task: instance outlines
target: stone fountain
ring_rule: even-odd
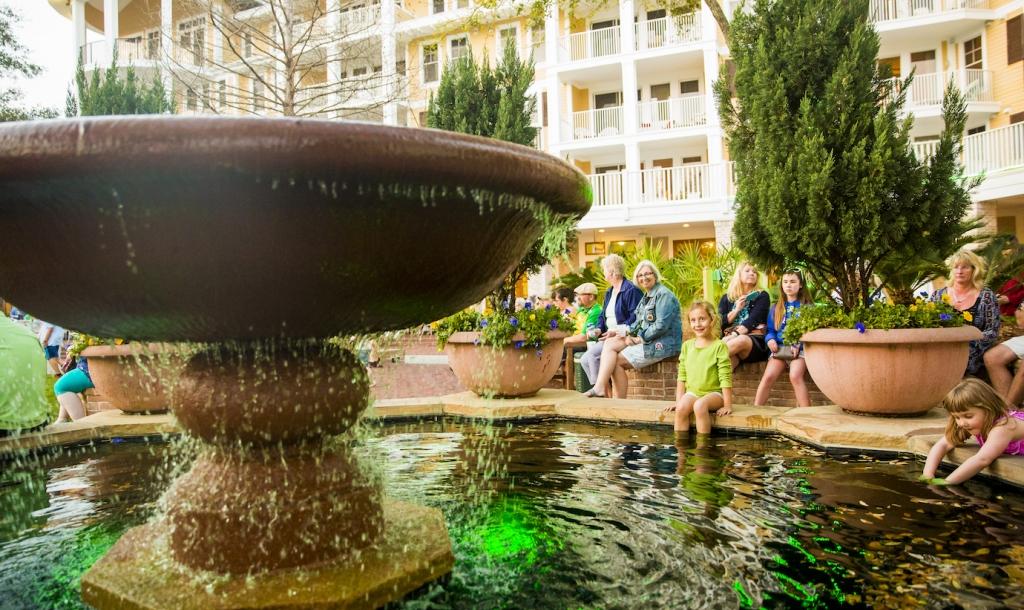
[[[204,445],[192,469],[172,484],[155,519],[129,531],[82,579],[83,600],[98,608],[332,608],[380,606],[450,572],[454,559],[439,510],[386,499],[358,468],[340,435],[354,424],[369,402],[367,376],[356,358],[324,337],[408,327],[443,317],[481,299],[510,271],[547,223],[579,218],[589,207],[589,187],[581,173],[550,156],[525,147],[452,133],[329,121],[277,119],[136,117],[14,123],[0,126],[0,234],[8,236],[0,263],[0,294],[39,317],[90,334],[144,341],[190,342],[187,361],[172,409],[181,426]]]

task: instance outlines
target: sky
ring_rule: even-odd
[[[17,79],[16,84],[24,94],[24,106],[38,105],[52,107],[63,113],[67,87],[73,78],[74,68],[74,58],[71,21],[63,17],[49,5],[48,0],[0,0],[0,5],[12,7],[21,19],[15,26],[15,34],[20,43],[27,48],[27,58],[44,68],[42,73],[31,79]]]

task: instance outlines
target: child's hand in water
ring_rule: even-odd
[[[944,478],[936,478],[928,477],[923,475],[919,477],[919,480],[927,484],[932,485],[944,486],[949,485]]]

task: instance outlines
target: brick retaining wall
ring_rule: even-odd
[[[678,365],[677,358],[662,361],[644,369],[626,371],[629,382],[628,398],[633,399],[660,400],[674,400]],[[764,371],[766,362],[751,364],[743,364],[733,373],[734,391],[734,404],[753,404],[757,388]],[[789,381],[788,372],[778,379],[771,390],[768,406],[796,407],[795,394]],[[807,375],[807,381],[812,405],[827,405],[831,403]]]

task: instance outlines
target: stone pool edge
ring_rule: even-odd
[[[882,418],[847,414],[834,405],[797,408],[736,405],[732,414],[714,419],[714,429],[761,434],[778,434],[832,454],[864,453],[912,456],[923,460],[932,444],[943,434],[946,421],[945,413],[936,407],[920,418]],[[485,399],[468,392],[442,396],[378,400],[367,410],[366,417],[380,421],[434,417],[450,417],[503,421],[556,419],[657,426],[671,426],[672,418],[664,410],[672,401],[585,398],[580,393],[567,390],[543,389],[533,397],[513,399]],[[38,432],[17,437],[0,438],[0,460],[49,448],[102,442],[117,438],[134,438],[180,434],[180,429],[170,414],[150,415],[125,414],[117,409],[94,414],[75,422],[53,426]],[[983,471],[981,475],[1024,489],[1024,457],[1003,456]],[[946,464],[953,467],[977,452],[976,445],[957,449],[948,456]]]

